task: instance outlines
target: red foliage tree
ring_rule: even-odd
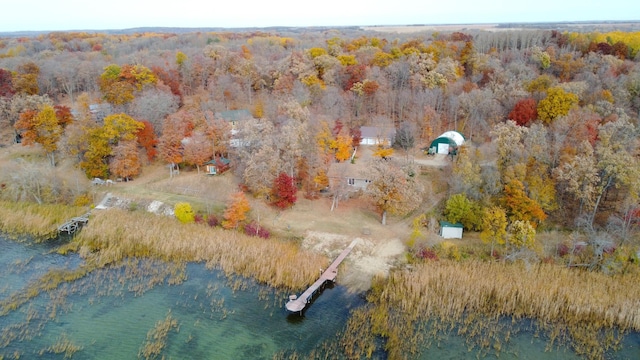
[[[362,141],[362,134],[360,128],[360,127],[355,126],[357,127],[354,127],[350,128],[349,133],[352,139],[352,146],[355,147],[359,146],[361,141]]]
[[[537,104],[534,98],[527,98],[519,101],[515,105],[513,110],[509,113],[508,118],[515,121],[519,126],[525,126],[529,124],[533,120],[537,119]]]
[[[177,70],[173,69],[165,69],[158,66],[154,66],[150,68],[162,82],[170,88],[171,93],[179,97],[181,106],[183,103],[183,96],[181,88],[180,76]]]
[[[0,68],[0,97],[12,97],[15,93],[12,83],[12,74],[10,71]]]
[[[146,120],[141,121],[145,126],[137,132],[136,135],[139,144],[145,149],[147,156],[148,161],[152,161],[157,154],[156,146],[158,142],[153,126],[150,122]]]
[[[379,88],[379,84],[375,81],[370,81],[368,80],[363,83],[363,91],[365,95],[370,96],[374,95]]]
[[[297,187],[295,185],[295,179],[289,176],[284,172],[279,174],[279,175],[274,181],[272,192],[272,198],[273,196],[272,204],[278,208],[282,209],[286,209],[294,205],[297,199],[296,195],[297,191]]]
[[[344,125],[340,119],[337,119],[333,128],[332,131],[333,136],[336,137],[339,135],[342,130],[344,126]]]
[[[73,116],[71,112],[71,110],[68,106],[60,105],[55,105],[54,107],[57,120],[58,120],[58,124],[62,126],[63,128],[65,127],[73,121]]]
[[[355,83],[364,81],[366,74],[366,65],[352,65],[348,66],[345,70],[346,76],[347,74],[347,79],[344,84],[343,90],[347,91],[351,89]]]

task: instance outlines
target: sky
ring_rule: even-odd
[[[112,0],[95,1],[86,0],[0,0],[3,15],[0,21],[0,32],[23,31],[60,31],[125,29],[139,27],[222,27],[228,28],[284,26],[354,26],[377,25],[445,24],[467,24],[490,23],[622,20],[640,20],[640,1],[636,0],[458,0],[326,0],[322,1],[278,0]]]

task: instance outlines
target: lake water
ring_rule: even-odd
[[[364,305],[363,297],[337,285],[326,287],[302,315],[288,314],[283,308],[288,295],[246,279],[225,277],[220,271],[210,270],[201,264],[190,264],[180,267],[147,260],[131,260],[128,264],[112,269],[98,270],[86,277],[36,297],[0,319],[0,359],[64,359],[66,354],[73,359],[137,359],[146,345],[154,344],[147,337],[165,318],[174,319],[178,326],[170,328],[154,358],[177,359],[271,359],[276,354],[296,354],[327,353],[324,349],[337,347],[335,340],[345,325],[351,309]],[[0,300],[5,300],[52,268],[75,268],[82,263],[77,255],[62,256],[51,252],[56,244],[33,244],[29,242],[13,242],[0,237]],[[500,359],[578,359],[571,351],[565,348],[545,352],[546,342],[525,331],[513,337],[500,355]],[[475,359],[478,352],[470,351],[462,338],[452,335],[423,350],[421,359]],[[614,359],[640,359],[640,338],[634,334],[626,337],[622,350],[606,358]],[[174,286],[168,284],[177,275],[184,275],[184,280]],[[386,358],[385,353],[379,348],[373,358]]]

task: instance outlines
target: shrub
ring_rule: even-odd
[[[453,260],[458,261],[462,260],[462,255],[457,245],[449,241],[444,241],[436,246],[436,251],[441,257],[446,258]]]
[[[203,215],[199,214],[196,214],[194,217],[194,222],[198,224],[200,224],[204,223],[204,219]]]
[[[557,252],[558,256],[563,257],[569,254],[570,250],[571,250],[568,244],[563,243],[559,245],[558,244]]]
[[[195,216],[192,208],[190,204],[186,202],[176,203],[174,210],[175,215],[178,220],[183,223],[191,223],[195,221]]]
[[[217,217],[215,215],[211,214],[210,213],[207,217],[207,224],[211,227],[215,227],[219,225],[219,221]]]
[[[78,195],[74,198],[73,202],[73,206],[76,206],[81,207],[90,205],[92,203],[92,199],[90,195],[86,193]]]
[[[425,247],[417,250],[414,257],[424,260],[438,260],[438,256],[435,250],[429,247]]]
[[[270,237],[270,232],[265,228],[261,226],[255,222],[251,222],[251,223],[245,225],[244,230],[245,234],[252,236],[255,236],[266,239]]]

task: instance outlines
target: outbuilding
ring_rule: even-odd
[[[445,221],[440,221],[440,236],[446,239],[451,238],[456,238],[461,239],[463,232],[463,225],[460,223],[452,223]]]
[[[448,154],[452,153],[455,154],[460,146],[463,145],[465,140],[463,135],[456,131],[447,131],[431,142],[428,151],[429,154]]]

